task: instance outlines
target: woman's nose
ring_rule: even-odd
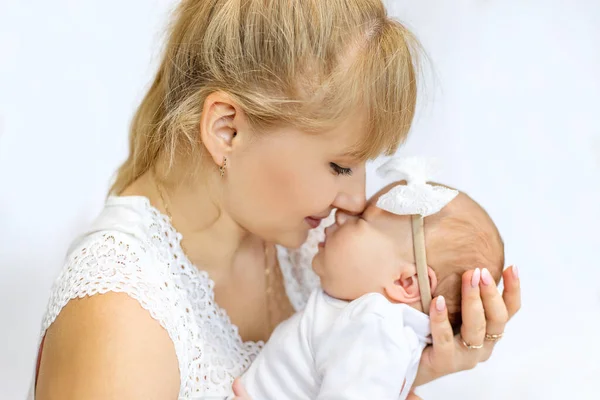
[[[357,168],[354,175],[349,179],[343,190],[339,193],[334,201],[333,206],[335,208],[343,210],[347,213],[352,214],[360,214],[366,206],[365,181],[365,173],[364,168]]]

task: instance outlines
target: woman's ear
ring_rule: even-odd
[[[417,278],[416,268],[413,264],[411,267],[401,271],[400,276],[393,283],[388,285],[384,289],[388,297],[394,301],[400,303],[411,304],[420,301],[421,296]],[[430,282],[431,292],[433,293],[437,286],[437,278],[435,273],[431,267],[428,267],[428,273]]]
[[[200,139],[216,164],[220,166],[223,165],[225,157],[232,151],[233,141],[237,134],[236,119],[241,112],[235,102],[226,94],[222,92],[213,92],[205,100],[200,123]]]

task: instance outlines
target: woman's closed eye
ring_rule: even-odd
[[[337,163],[330,162],[330,166],[333,172],[337,175],[344,175],[348,176],[352,175],[352,169],[350,168],[341,167],[340,165],[336,164]]]

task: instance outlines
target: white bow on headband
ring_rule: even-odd
[[[395,180],[407,180],[407,185],[397,185],[377,200],[377,207],[395,214],[412,216],[413,243],[418,282],[423,310],[428,315],[432,298],[431,294],[424,233],[424,217],[437,213],[458,195],[458,191],[441,186],[434,186],[427,183],[437,169],[432,160],[413,157],[411,158],[392,158],[377,169],[378,174],[385,178],[391,178]]]
[[[440,186],[434,186],[427,183],[438,169],[433,160],[415,157],[406,158],[392,158],[378,168],[377,172],[381,177],[407,181],[407,185],[397,185],[377,200],[377,207],[392,213],[400,215],[420,215],[424,217],[437,213],[458,195],[459,191]]]

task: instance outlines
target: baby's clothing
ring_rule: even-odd
[[[242,382],[253,400],[277,400],[374,399],[381,400],[406,398],[414,381],[423,349],[430,341],[430,328],[428,316],[405,304],[393,304],[380,294],[371,293],[351,302],[334,299],[320,289],[316,289],[312,293],[305,308],[278,326],[259,355],[242,377]]]

